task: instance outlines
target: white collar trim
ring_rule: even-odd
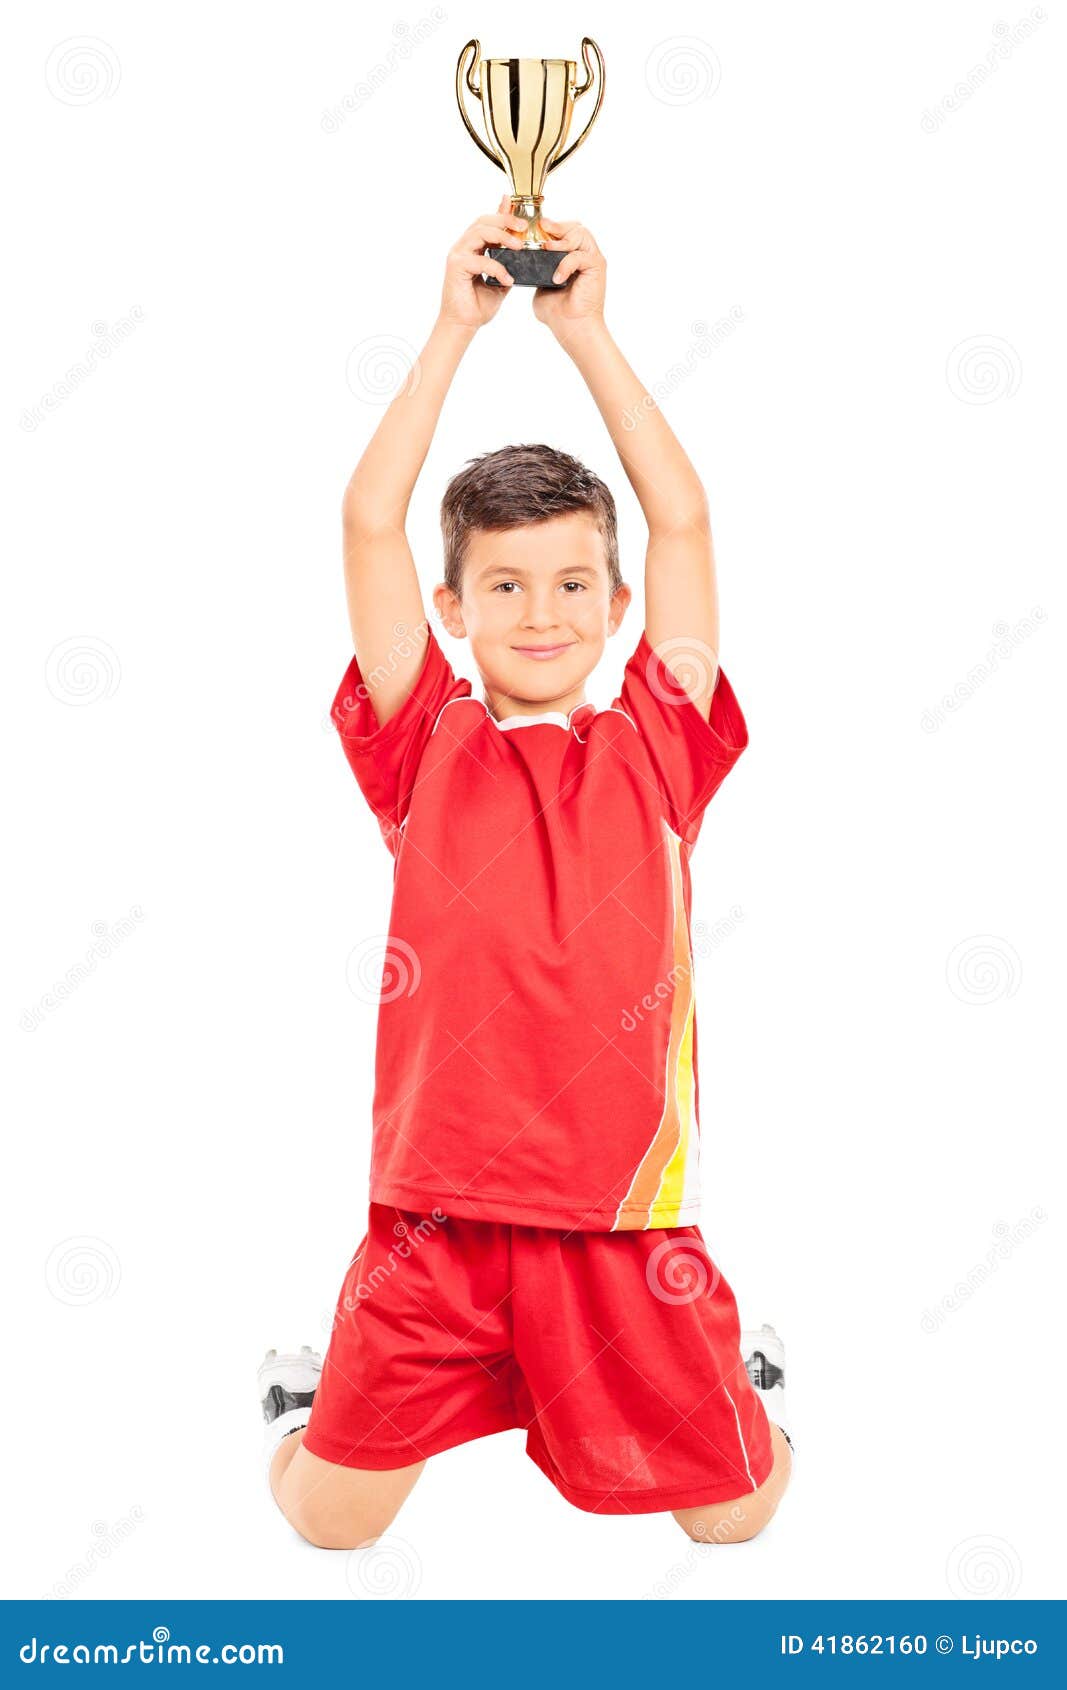
[[[569,717],[561,712],[546,712],[541,714],[531,715],[515,714],[503,719],[490,718],[500,731],[509,731],[516,728],[541,723],[551,723],[566,729],[570,726]]]

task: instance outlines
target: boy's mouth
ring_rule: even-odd
[[[513,648],[520,654],[529,656],[537,660],[546,660],[557,655],[571,647],[575,642],[567,642],[562,644],[546,646],[517,646]]]

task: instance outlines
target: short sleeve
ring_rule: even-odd
[[[720,668],[707,720],[643,634],[625,670],[621,693],[615,702],[633,721],[653,763],[671,827],[689,846],[695,842],[706,805],[748,744],[747,726],[728,679]]]
[[[471,696],[471,681],[456,675],[431,629],[427,627],[427,648],[416,682],[401,706],[382,727],[375,716],[372,703],[373,689],[368,687],[353,655],[330,710],[346,756],[364,796],[377,817],[385,842],[395,854],[395,834],[405,821],[422,756],[442,708],[453,698]]]

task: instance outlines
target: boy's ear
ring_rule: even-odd
[[[463,620],[459,601],[453,591],[444,583],[440,583],[433,589],[433,603],[438,617],[445,628],[453,637],[460,638],[465,637],[466,632]]]
[[[632,590],[628,585],[624,584],[617,588],[612,596],[609,617],[609,634],[614,635],[621,626],[626,612],[632,600]]]

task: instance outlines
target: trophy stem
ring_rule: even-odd
[[[543,250],[547,242],[539,219],[544,196],[524,195],[512,195],[510,205],[512,214],[525,217],[527,221],[527,228],[523,244],[523,250]]]

